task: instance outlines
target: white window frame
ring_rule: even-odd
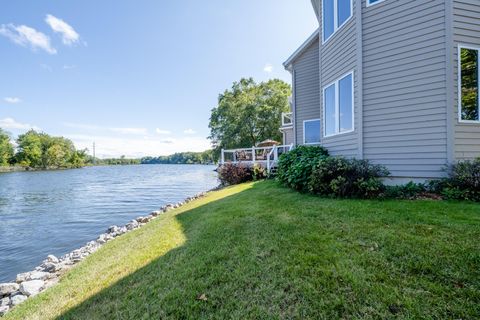
[[[463,123],[480,124],[480,47],[476,47],[467,45],[459,44],[458,47],[458,81],[458,119],[459,123]],[[462,117],[462,80],[461,57],[461,49],[477,50],[479,54],[478,55],[478,62],[477,60],[478,65],[477,69],[478,73],[477,78],[479,88],[478,89],[478,108],[479,120],[463,120]]]
[[[380,0],[376,2],[372,2],[372,0],[367,0],[366,6],[368,7],[376,5],[385,1],[386,0]]]
[[[317,122],[317,120],[320,124],[320,127],[321,127],[322,123],[321,119],[309,119],[303,121],[303,144],[306,145],[317,145],[321,143],[321,128],[320,128],[319,135],[319,141],[317,142],[310,143],[306,143],[305,126],[306,123],[309,122]]]
[[[344,23],[337,27],[338,21],[338,0],[333,0],[334,2],[334,30],[332,34],[326,39],[325,40],[324,23],[324,1],[326,0],[322,0],[322,8],[321,12],[322,16],[322,24],[321,28],[322,34],[322,44],[324,44],[328,42],[337,32],[339,30],[352,19],[353,15],[353,0],[350,0],[350,7],[351,5],[350,15],[345,21]]]
[[[350,133],[355,131],[355,101],[354,97],[355,95],[354,91],[355,75],[354,71],[351,71],[338,78],[338,79],[324,87],[322,92],[323,96],[323,128],[324,126],[323,133],[323,137],[326,138]],[[339,82],[350,75],[352,76],[352,129],[347,131],[340,132],[340,115],[339,92]],[[326,130],[326,98],[325,93],[328,88],[333,85],[335,86],[335,133],[327,135]]]

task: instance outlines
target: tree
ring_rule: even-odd
[[[289,98],[291,94],[291,89],[290,85],[280,80],[276,79],[265,82],[257,83],[251,78],[235,82],[230,90],[227,90],[218,97],[218,105],[212,111],[209,126],[211,133],[209,137],[213,142],[217,155],[222,148],[236,148],[253,146],[262,141],[267,139],[280,140],[281,136],[279,129],[281,122],[281,113],[289,111]]]
[[[41,137],[35,130],[31,130],[26,133],[19,136],[17,140],[18,150],[16,157],[16,162],[22,166],[29,167],[40,167],[42,164],[42,148]]]
[[[14,148],[10,140],[10,136],[7,132],[0,128],[0,166],[8,166],[10,163],[13,157],[14,153]]]

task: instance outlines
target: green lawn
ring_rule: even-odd
[[[7,315],[4,319],[222,319],[305,319],[393,319],[474,319],[480,316],[480,204],[425,201],[371,201],[323,199],[294,192],[280,187],[273,181],[241,185],[211,193],[207,197],[164,215],[143,228],[110,242],[63,277],[61,283],[23,304]],[[197,299],[203,294],[207,299]]]

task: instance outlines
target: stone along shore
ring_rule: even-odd
[[[15,282],[7,283],[0,283],[0,317],[4,315],[14,307],[20,304],[29,298],[34,296],[58,283],[61,275],[88,256],[96,251],[104,244],[124,234],[141,227],[152,220],[169,211],[180,207],[187,203],[205,196],[207,192],[203,192],[196,195],[176,204],[169,204],[163,207],[147,216],[142,216],[135,219],[123,226],[111,226],[95,240],[89,242],[84,246],[58,258],[51,254],[33,271],[22,273],[16,276]]]

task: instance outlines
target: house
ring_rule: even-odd
[[[319,145],[326,147],[331,154],[366,159],[387,166],[397,181],[421,180],[443,177],[446,164],[480,156],[479,60],[480,40],[480,0],[312,0],[313,8],[318,18],[319,27],[283,65],[292,73],[293,90],[292,113],[283,116],[291,122],[284,122],[281,129],[285,143]]]

